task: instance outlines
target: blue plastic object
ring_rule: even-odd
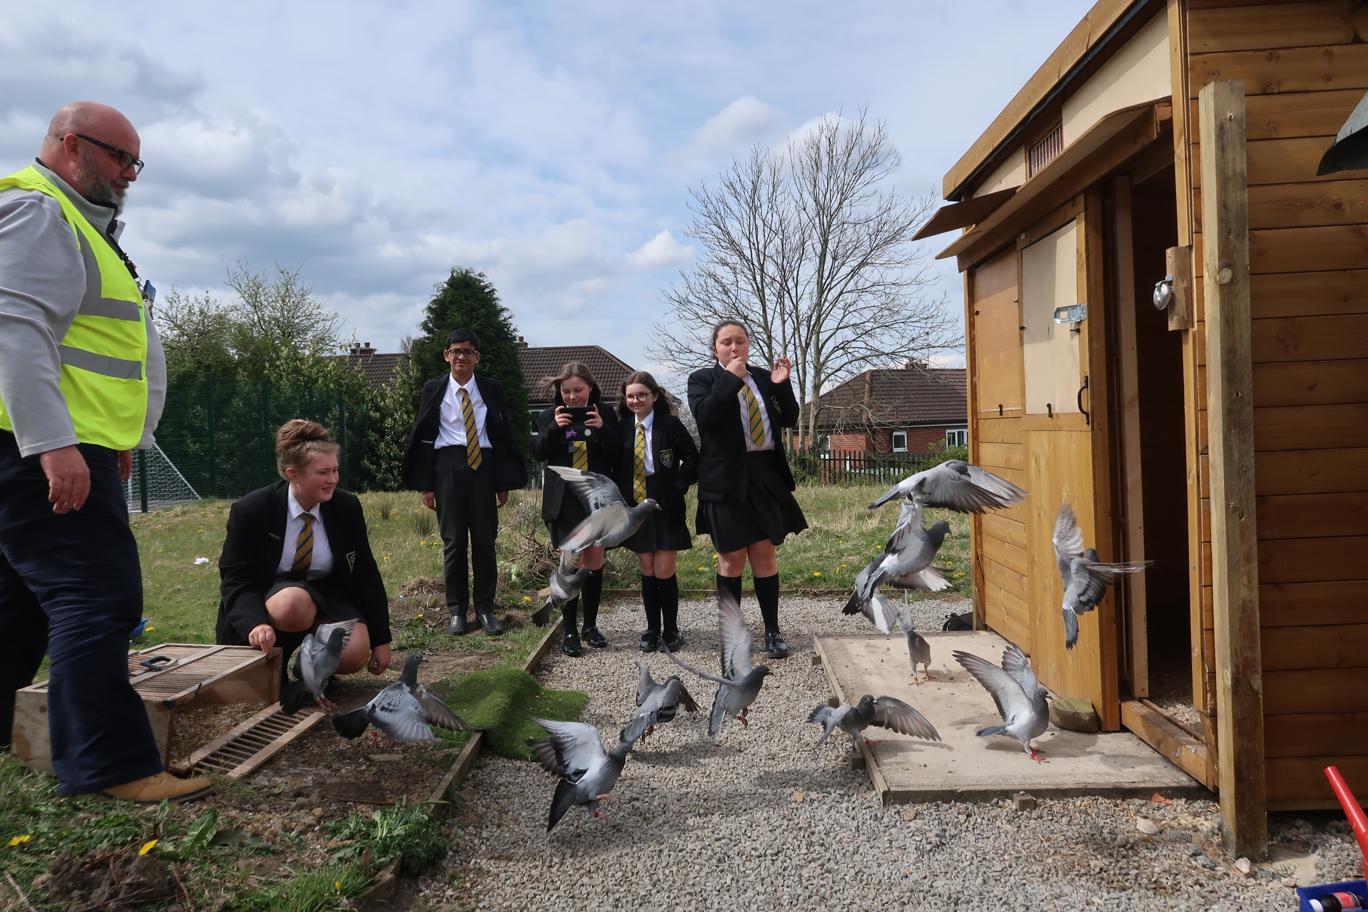
[[[136,639],[142,636],[148,624],[150,619],[144,616],[140,620],[138,624],[134,629],[130,635],[130,640]]]
[[[1361,898],[1368,897],[1368,884],[1363,880],[1352,881],[1295,888],[1299,903],[1299,912],[1313,912],[1309,900],[1316,899],[1334,892],[1348,892],[1357,894]]]

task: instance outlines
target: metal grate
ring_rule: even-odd
[[[1028,154],[1028,177],[1032,177],[1038,173],[1059,155],[1063,151],[1062,122],[1054,127],[1049,133],[1031,147]]]
[[[278,705],[273,705],[256,714],[235,728],[197,750],[186,760],[173,765],[176,771],[183,774],[192,770],[212,774],[229,779],[240,779],[255,770],[291,742],[305,733],[325,717],[326,713],[315,709],[287,715],[280,710]]]

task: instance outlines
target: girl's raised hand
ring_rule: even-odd
[[[726,370],[743,380],[747,377],[747,372],[745,359],[741,357],[737,357],[726,365]]]
[[[564,406],[557,406],[554,418],[557,425],[562,428],[566,428],[570,426],[572,422],[572,417],[568,408]]]
[[[786,356],[782,356],[774,362],[771,374],[771,381],[776,384],[787,382],[789,380],[791,369],[791,360]]]
[[[597,404],[590,406],[591,411],[587,415],[585,421],[586,427],[593,428],[601,428],[605,425],[599,412]]]

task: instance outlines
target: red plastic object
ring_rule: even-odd
[[[1368,877],[1368,820],[1354,795],[1340,773],[1337,767],[1332,765],[1325,768],[1324,772],[1343,810],[1360,847],[1364,862],[1365,877]]]

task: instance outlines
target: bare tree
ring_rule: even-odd
[[[943,301],[927,294],[932,281],[927,257],[910,239],[935,206],[933,196],[906,197],[890,185],[901,160],[882,123],[871,122],[863,110],[855,120],[827,116],[779,153],[759,146],[720,175],[716,184],[691,190],[693,219],[685,233],[703,246],[703,256],[664,296],[669,315],[655,327],[652,356],[682,371],[711,362],[707,333],[719,319],[738,318],[751,327],[757,360],[790,355],[799,402],[808,403],[832,385],[864,369],[922,357],[958,342],[955,320],[947,314]],[[799,435],[800,450],[815,440],[816,410],[808,408]]]

